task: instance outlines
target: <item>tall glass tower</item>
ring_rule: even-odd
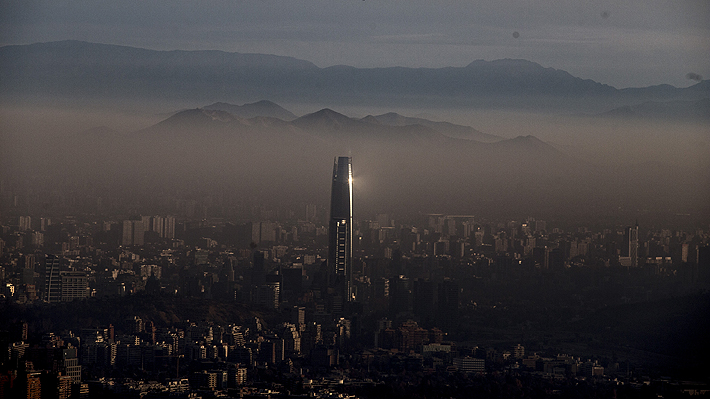
[[[352,215],[352,161],[350,157],[339,157],[334,160],[329,227],[329,255],[328,260],[329,278],[333,287],[346,303],[352,300],[352,224],[353,220]]]
[[[44,292],[45,301],[51,303],[56,303],[61,301],[61,284],[60,265],[59,258],[54,255],[48,254],[45,257],[45,294]]]

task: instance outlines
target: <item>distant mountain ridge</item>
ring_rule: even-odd
[[[541,173],[555,173],[561,165],[570,164],[571,160],[567,154],[533,136],[523,136],[507,139],[482,134],[484,138],[494,137],[498,140],[485,142],[466,138],[453,138],[435,129],[440,126],[447,126],[445,122],[433,122],[417,118],[410,119],[430,123],[432,128],[421,123],[404,124],[409,118],[391,113],[380,122],[374,117],[352,118],[328,108],[304,115],[290,122],[274,118],[259,116],[247,119],[234,116],[224,111],[199,108],[181,111],[158,123],[133,133],[129,136],[144,143],[180,143],[197,149],[230,147],[290,152],[298,148],[305,153],[355,153],[361,157],[384,156],[386,160],[376,162],[402,162],[399,167],[390,168],[391,172],[421,169],[420,161],[438,159],[446,164],[445,169],[462,167],[466,170],[480,171],[491,168],[500,169],[502,165],[528,174],[531,164]],[[422,180],[416,184],[442,184],[434,181],[436,173],[432,170],[425,169],[418,175]],[[387,124],[389,118],[400,122],[393,124]]]
[[[245,104],[240,106],[233,104],[218,102],[202,107],[207,110],[219,110],[227,112],[239,117],[248,118],[252,118],[258,116],[273,117],[288,121],[295,120],[297,116],[279,105],[267,100],[264,100],[253,103]]]
[[[456,125],[449,122],[436,122],[421,118],[406,117],[393,112],[388,113],[376,116],[367,116],[362,120],[373,120],[386,125],[395,126],[402,126],[418,124],[431,128],[449,137],[486,142],[492,142],[501,140],[501,137],[481,132],[469,126]]]
[[[611,108],[651,101],[690,101],[710,97],[710,85],[705,81],[687,88],[677,88],[665,85],[652,87],[620,90],[608,85],[576,77],[562,70],[547,68],[530,61],[509,59],[490,61],[476,60],[464,67],[426,68],[358,68],[343,66],[320,68],[307,61],[274,55],[233,53],[218,51],[158,51],[122,46],[72,41],[0,46],[0,98],[11,99],[26,96],[43,96],[53,98],[75,98],[90,101],[109,97],[115,100],[149,100],[154,101],[176,99],[203,101],[219,98],[229,102],[249,102],[256,98],[268,98],[278,102],[293,102],[317,104],[366,104],[374,106],[410,105],[438,107],[456,106],[479,108],[514,108],[560,110],[576,112],[602,112]]]
[[[707,169],[684,170],[661,164],[620,167],[585,160],[528,134],[525,127],[510,132],[515,138],[486,142],[449,136],[441,129],[448,124],[391,113],[355,119],[333,110],[340,107],[334,106],[289,121],[262,115],[246,119],[218,109],[187,109],[137,131],[119,133],[103,127],[72,135],[52,135],[38,143],[27,137],[27,148],[39,147],[37,156],[29,158],[16,151],[15,171],[43,177],[47,181],[61,186],[63,176],[72,176],[87,182],[87,187],[119,195],[136,187],[146,192],[180,190],[191,195],[226,192],[239,204],[240,198],[254,198],[263,203],[279,203],[283,201],[315,201],[328,196],[333,156],[349,156],[353,158],[358,211],[371,214],[397,206],[424,212],[440,210],[453,214],[483,210],[515,214],[545,213],[556,216],[561,210],[577,215],[581,211],[594,213],[600,206],[609,209],[644,206],[663,207],[670,203],[680,203],[680,209],[707,209]]]
[[[163,121],[159,122],[156,126],[171,128],[195,128],[228,130],[259,126],[264,128],[277,127],[282,128],[287,126],[308,132],[321,134],[330,134],[340,131],[349,131],[361,135],[365,134],[377,138],[391,137],[392,132],[417,131],[420,137],[438,135],[450,138],[489,143],[504,140],[501,137],[481,132],[469,126],[458,125],[447,122],[436,122],[421,118],[406,117],[393,112],[375,116],[369,115],[360,119],[352,118],[327,108],[299,117],[279,105],[267,100],[263,100],[253,104],[237,105],[222,103],[215,103],[201,108],[179,111]],[[286,115],[288,119],[284,120],[276,115]],[[226,110],[234,110],[237,115]]]
[[[698,101],[676,101],[662,102],[650,101],[639,104],[620,107],[595,115],[603,117],[632,118],[654,119],[706,121],[710,119],[710,98],[706,98]]]

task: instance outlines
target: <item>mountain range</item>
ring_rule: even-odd
[[[290,121],[297,118],[297,116],[279,105],[267,100],[262,100],[257,102],[241,105],[242,106],[222,102],[218,102],[202,107],[206,110],[217,110],[224,111],[236,116],[244,118],[250,118],[260,116],[266,116],[281,119],[286,121]]]
[[[268,130],[281,129],[299,130],[315,136],[333,138],[366,138],[382,140],[412,139],[416,138],[443,142],[452,139],[489,143],[504,141],[502,137],[481,132],[471,127],[445,122],[439,122],[421,118],[408,117],[392,112],[374,116],[370,115],[359,119],[352,118],[327,108],[299,117],[279,105],[267,100],[263,100],[255,103],[240,105],[225,103],[216,103],[200,108],[180,111],[154,126],[144,129],[139,133],[164,133],[173,134],[177,131],[182,131],[188,128],[192,131],[219,131],[236,133],[256,129]]]
[[[0,46],[0,99],[11,99],[44,96],[95,101],[99,99],[157,101],[163,100],[245,102],[266,98],[279,102],[340,105],[345,104],[366,104],[370,106],[404,106],[498,108],[515,108],[594,113],[651,101],[697,101],[710,97],[710,81],[702,81],[686,89],[665,85],[620,90],[608,85],[573,76],[565,71],[544,67],[531,61],[510,59],[489,61],[477,60],[464,67],[426,68],[358,68],[346,66],[319,67],[307,61],[274,55],[233,53],[218,51],[158,51],[121,46],[72,41]]]
[[[217,109],[198,108],[180,111],[158,123],[130,133],[120,133],[104,127],[91,129],[72,136],[46,142],[36,153],[42,161],[22,166],[24,173],[30,171],[36,175],[53,174],[47,181],[60,181],[59,175],[91,182],[94,189],[111,193],[122,188],[150,192],[165,190],[212,192],[217,187],[230,188],[268,203],[282,198],[309,200],[328,189],[328,172],[332,167],[333,154],[352,156],[355,164],[360,207],[369,209],[394,203],[415,208],[438,207],[460,211],[474,203],[493,200],[514,185],[522,195],[518,199],[541,204],[530,195],[560,184],[561,171],[577,170],[569,156],[532,136],[505,139],[479,132],[480,138],[488,142],[477,141],[475,128],[406,117],[393,113],[361,118],[352,118],[327,108],[287,121],[267,115],[245,118]],[[272,103],[262,108],[284,112]],[[451,136],[463,133],[468,133],[465,139]]]
[[[199,108],[177,112],[159,124],[161,128],[165,126],[180,130],[196,124],[207,123],[201,128],[231,130],[260,127],[264,128],[287,127],[313,132],[326,133],[341,130],[355,130],[357,135],[371,134],[381,138],[399,130],[413,131],[417,129],[425,131],[430,135],[441,135],[451,138],[490,143],[500,141],[502,137],[481,132],[471,127],[445,122],[405,116],[392,112],[379,115],[369,115],[359,119],[346,116],[327,108],[317,112],[298,117],[290,111],[271,101],[263,100],[257,102],[240,105],[221,102],[215,103]]]
[[[703,98],[705,99],[694,101],[675,101],[661,102],[651,101],[638,104],[619,107],[597,115],[603,117],[614,117],[632,119],[636,118],[649,119],[681,119],[702,121],[706,121],[710,120],[710,98]]]
[[[353,158],[356,200],[360,214],[388,209],[406,209],[410,212],[430,212],[465,213],[485,209],[487,213],[587,217],[594,220],[622,209],[657,211],[664,208],[687,214],[706,206],[707,190],[697,183],[707,181],[707,172],[671,168],[661,163],[619,168],[602,162],[587,162],[523,132],[515,138],[506,139],[480,132],[472,127],[403,116],[393,112],[354,118],[327,108],[289,120],[280,119],[274,115],[293,115],[290,111],[269,100],[241,105],[212,103],[206,107],[183,110],[147,127],[126,133],[103,127],[84,130],[77,134],[46,135],[41,141],[18,135],[7,137],[11,151],[6,152],[4,173],[50,191],[75,184],[108,197],[141,199],[152,203],[166,201],[177,193],[182,198],[228,195],[236,201],[241,198],[252,203],[276,205],[301,201],[319,203],[329,188],[333,157],[347,155]],[[224,110],[249,111],[236,115]]]
[[[577,156],[530,135],[537,120],[528,116],[536,111],[603,117],[691,119],[706,122],[710,80],[683,89],[665,85],[621,90],[523,60],[475,61],[461,68],[357,68],[342,66],[322,68],[296,58],[214,51],[158,51],[70,41],[0,47],[0,101],[18,108],[45,99],[54,107],[68,106],[67,120],[81,114],[84,105],[104,113],[108,105],[130,102],[141,116],[197,104],[209,104],[181,111],[143,128],[122,134],[106,127],[86,130],[79,134],[58,134],[56,117],[63,113],[36,114],[46,121],[16,134],[11,123],[4,130],[3,174],[25,184],[58,190],[73,184],[112,196],[159,202],[178,193],[182,197],[230,194],[256,203],[306,201],[318,203],[329,189],[333,156],[352,156],[358,207],[375,211],[402,208],[424,212],[467,213],[482,209],[492,213],[589,216],[593,220],[625,210],[635,214],[707,212],[707,168],[670,167],[655,158],[668,152],[666,147],[651,155],[654,162],[620,166],[601,158]],[[464,113],[477,108],[515,109],[527,112],[490,113],[495,116],[514,115],[522,119],[495,131],[508,131],[509,140],[462,125],[400,115],[411,105],[433,110],[454,106]],[[637,122],[599,124],[592,118],[549,127],[564,131],[584,122],[594,132],[611,127],[604,140],[591,133],[587,142],[615,139],[615,132],[629,136],[620,138],[647,146],[644,127],[655,125],[656,120],[632,130]],[[705,135],[692,132],[682,155],[701,159]],[[368,109],[399,110],[354,118],[332,110],[362,106]],[[321,110],[300,117],[279,104]],[[30,106],[22,122],[36,118]]]

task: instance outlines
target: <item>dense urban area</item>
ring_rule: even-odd
[[[538,1],[214,1],[0,0],[0,399],[600,399],[710,398],[710,0]]]
[[[138,203],[123,207],[96,197],[84,213],[62,214],[76,204],[64,196],[44,205],[6,194],[0,243],[1,318],[0,329],[0,397],[112,398],[313,397],[677,397],[708,393],[707,341],[710,275],[710,231],[652,230],[633,219],[599,230],[585,227],[565,228],[531,217],[518,220],[487,220],[484,209],[474,215],[379,213],[367,219],[356,213],[352,223],[351,286],[344,291],[335,288],[328,269],[328,208],[306,203],[274,208],[238,205],[211,198],[165,201],[160,213],[143,214]]]

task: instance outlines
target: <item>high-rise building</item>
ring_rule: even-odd
[[[175,230],[175,218],[172,216],[154,216],[150,217],[142,216],[143,226],[144,231],[152,231],[157,233],[160,238],[173,239]]]
[[[145,231],[144,226],[142,221],[133,221],[132,223],[133,233],[132,231],[133,239],[133,245],[143,245],[144,243],[144,235]]]
[[[634,227],[627,227],[625,231],[623,244],[622,245],[619,261],[622,266],[630,267],[634,267],[638,266],[638,249],[639,245],[638,240],[638,222]]]
[[[161,236],[161,238],[165,236],[165,222],[163,217],[159,216],[153,216],[151,221],[150,230],[157,233],[160,238]],[[145,225],[144,228],[148,229]]]
[[[61,288],[62,278],[60,274],[60,267],[59,258],[54,255],[49,254],[45,256],[45,288],[44,297],[46,302],[53,303],[61,302]]]
[[[121,241],[121,244],[125,246],[132,245],[143,245],[144,237],[146,230],[143,223],[143,220],[123,220],[123,233]]]
[[[60,273],[61,285],[61,301],[65,302],[69,302],[75,299],[88,298],[88,280],[86,272],[82,271],[64,271]]]
[[[412,302],[412,285],[410,279],[402,275],[389,279],[390,312],[394,318],[401,313],[406,313],[411,310]]]
[[[278,309],[280,303],[279,299],[280,295],[280,282],[271,281],[264,284],[258,286],[256,290],[256,294],[255,303],[261,306],[271,309]]]
[[[57,365],[59,370],[61,371],[63,375],[71,377],[72,382],[76,383],[81,381],[81,370],[82,368],[79,362],[77,354],[77,348],[69,346],[70,347],[58,349],[57,356],[55,355]]]
[[[133,236],[132,222],[129,220],[124,220],[123,222],[122,237],[122,245],[127,246],[129,246],[133,244]]]
[[[141,216],[142,225],[144,232],[151,231],[153,231],[153,219],[151,216],[147,216],[143,215],[144,216]]]
[[[332,286],[336,288],[338,294],[347,302],[352,301],[352,224],[353,220],[352,211],[352,161],[350,157],[337,157],[334,162],[331,197],[331,203],[329,225],[329,247],[328,268]]]
[[[123,224],[122,239],[122,245],[126,246],[135,245],[144,245],[144,235],[145,231],[144,224],[142,220],[124,220]]]
[[[317,219],[317,205],[313,204],[308,203],[310,204],[305,204],[304,209],[305,209],[304,214],[305,217],[304,220],[309,221],[316,221]]]
[[[29,216],[19,216],[18,221],[18,226],[20,231],[24,231],[32,229],[31,228],[31,217]]]
[[[175,238],[175,217],[171,216],[166,216],[164,219],[164,236],[161,236],[162,238],[173,239]]]
[[[260,244],[264,242],[276,242],[276,228],[278,227],[276,223],[267,221],[263,221],[261,222],[252,222],[251,225],[252,232],[251,235],[251,239],[255,244]]]

